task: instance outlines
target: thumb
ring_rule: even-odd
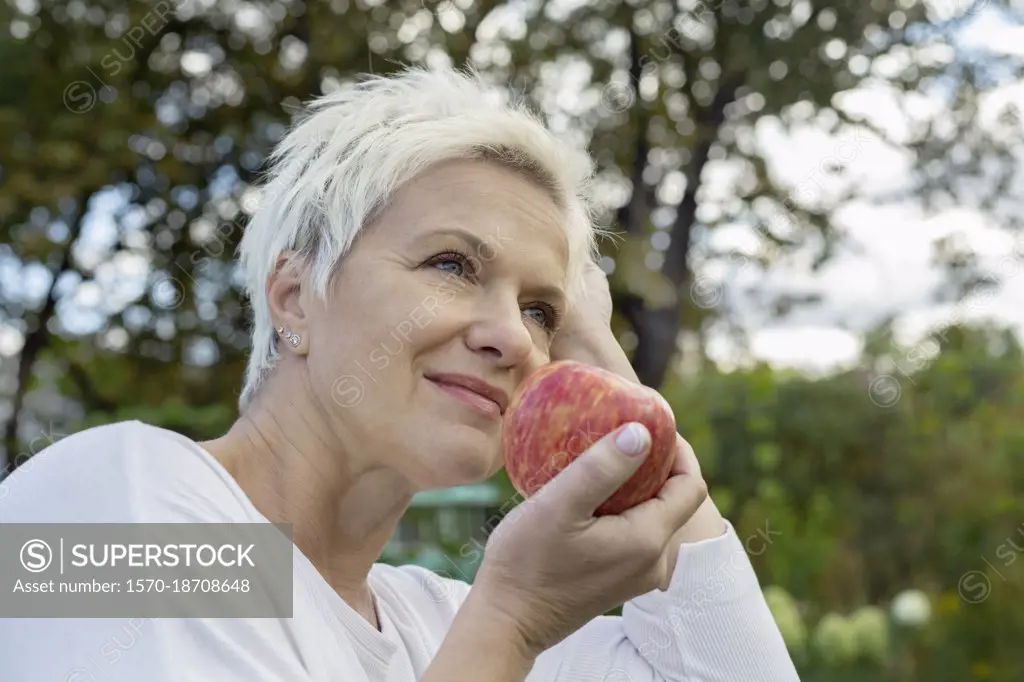
[[[641,465],[650,449],[651,437],[646,427],[638,422],[631,422],[612,432],[595,443],[574,460],[552,480],[553,486],[546,486],[539,493],[557,494],[559,505],[573,515],[589,516],[630,478]]]

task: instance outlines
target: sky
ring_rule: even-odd
[[[991,320],[1013,326],[1024,339],[1024,234],[1015,238],[972,209],[958,206],[926,216],[915,203],[884,204],[861,200],[845,205],[833,218],[846,237],[836,256],[818,273],[809,272],[807,250],[765,272],[750,266],[728,274],[714,268],[697,276],[703,297],[709,289],[738,308],[736,317],[748,334],[752,358],[722,333],[712,337],[708,353],[723,366],[743,365],[753,359],[766,360],[775,366],[802,369],[815,374],[847,367],[861,352],[861,332],[893,314],[899,342],[915,345],[930,328],[963,320]],[[791,139],[768,129],[759,136],[772,170],[795,187],[823,176],[815,173],[824,157],[839,155],[845,163],[845,174],[867,198],[906,185],[908,160],[876,137],[867,136],[861,145],[840,147],[844,140],[811,130]],[[931,261],[934,240],[959,232],[982,257],[985,272],[998,274],[1004,282],[998,293],[969,298],[960,305],[935,303],[930,296],[942,277]],[[1007,25],[994,12],[981,12],[963,31],[963,45],[1024,57],[1024,27]],[[863,87],[840,104],[852,113],[864,114],[885,131],[898,136],[907,120],[891,94],[883,86]],[[821,304],[803,307],[781,319],[771,317],[743,291],[752,286],[765,291],[807,291],[821,294]],[[1024,113],[1024,80],[994,90],[981,107],[979,125],[1010,102]],[[758,240],[754,231],[742,230],[721,237],[740,244]],[[939,100],[922,95],[915,97],[914,108],[925,113],[938,105]],[[1024,177],[1018,173],[1016,187],[1024,187]]]
[[[811,178],[822,198],[842,188],[839,183],[820,183],[822,159],[838,155],[844,163],[844,177],[864,199],[846,205],[834,215],[834,223],[846,236],[835,257],[817,274],[808,270],[809,250],[800,251],[765,272],[750,265],[725,270],[713,264],[697,268],[695,285],[704,297],[727,303],[735,312],[730,318],[745,330],[750,348],[738,347],[733,336],[719,329],[711,334],[707,352],[725,368],[760,359],[779,367],[793,367],[817,374],[842,368],[859,356],[862,332],[889,315],[895,315],[901,341],[914,344],[929,327],[964,319],[989,318],[1013,325],[1024,338],[1024,236],[1018,241],[969,208],[953,208],[925,216],[915,204],[878,205],[869,198],[907,184],[908,158],[871,135],[831,137],[816,128],[802,131],[791,138],[767,124],[756,129],[756,142],[763,150],[773,175],[792,187],[806,186]],[[964,235],[992,271],[1006,280],[998,294],[957,306],[935,303],[929,298],[941,275],[930,263],[934,240],[958,232]],[[876,125],[898,137],[908,121],[891,92],[881,85],[870,83],[843,97],[839,104],[852,113],[867,114]],[[959,36],[965,46],[1024,56],[1024,28],[1003,23],[994,12],[981,11]],[[140,293],[147,263],[124,253],[119,263],[107,266],[101,276],[114,294],[128,300]],[[801,291],[821,294],[821,304],[802,307],[782,319],[769,315],[759,301],[744,294],[750,287],[760,292]],[[103,318],[85,312],[89,306],[116,304],[116,299],[96,286],[78,292],[78,311],[64,317],[65,324],[83,331]],[[115,233],[108,213],[118,205],[110,196],[101,201],[85,235],[98,256]],[[1024,112],[1024,80],[995,90],[983,105],[979,125],[1007,103],[1014,103]],[[715,245],[739,245],[757,251],[759,237],[748,227],[715,230]],[[13,285],[15,276],[23,287],[44,289],[49,283],[38,273],[16,273],[0,269],[0,284]],[[20,334],[0,327],[0,355],[13,355],[21,346]],[[910,112],[926,113],[942,106],[938,98],[921,94],[912,98]],[[709,166],[707,178],[711,190],[729,178],[728,168]]]

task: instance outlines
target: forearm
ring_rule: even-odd
[[[494,682],[523,682],[532,668],[539,652],[529,650],[516,628],[496,611],[488,607],[481,593],[472,590],[453,621],[440,648],[419,682],[477,682],[482,679]]]
[[[778,626],[767,604],[746,548],[734,531],[728,527],[721,538],[703,543],[681,545],[678,563],[667,591],[651,591],[627,603],[623,609],[623,631],[640,656],[656,673],[645,678],[672,681],[732,682],[739,680],[754,682],[800,682]]]
[[[605,369],[636,383],[641,383],[627,356],[609,328],[576,332],[570,332],[571,337],[566,345],[572,348],[572,359]],[[711,498],[710,495],[685,525],[673,537],[672,542],[676,548],[682,543],[691,543],[722,536],[726,529],[724,519]]]

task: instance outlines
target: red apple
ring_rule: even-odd
[[[517,389],[504,416],[502,439],[505,467],[511,482],[520,494],[528,498],[593,444],[623,424],[634,421],[643,423],[652,434],[651,452],[635,474],[595,511],[595,515],[618,514],[655,496],[670,475],[676,448],[676,426],[673,413],[668,403],[657,391],[597,367],[574,361],[558,361],[544,366],[527,377]]]

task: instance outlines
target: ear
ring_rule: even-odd
[[[305,355],[308,350],[309,312],[306,308],[303,293],[303,273],[294,258],[297,252],[289,251],[281,254],[276,261],[274,270],[267,278],[265,290],[275,334],[279,340],[280,347],[299,355]],[[297,345],[285,341],[284,335],[277,332],[280,327],[285,334],[298,335],[299,341]]]

